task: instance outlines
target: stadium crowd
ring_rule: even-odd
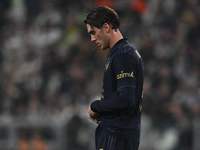
[[[200,74],[200,14],[200,0],[170,0],[166,1],[158,0],[92,0],[88,1],[74,0],[0,0],[0,74],[0,118],[1,122],[5,122],[10,118],[14,118],[15,122],[28,121],[34,124],[44,121],[51,123],[49,120],[58,124],[66,124],[67,129],[66,134],[68,140],[66,149],[75,150],[88,150],[88,146],[90,135],[84,135],[89,132],[93,133],[92,129],[87,129],[90,127],[86,112],[83,108],[88,106],[91,101],[100,97],[103,69],[107,58],[108,51],[101,51],[95,44],[91,42],[83,21],[87,12],[92,8],[98,5],[107,5],[113,8],[118,12],[121,22],[120,30],[138,50],[143,58],[145,75],[143,104],[142,131],[140,149],[157,150],[191,150],[194,146],[194,121],[199,119],[200,113],[200,86],[199,82]],[[22,144],[18,144],[18,150],[24,150]],[[47,146],[43,146],[43,150],[48,150]],[[65,121],[68,116],[69,121]],[[24,136],[21,137],[23,143]]]

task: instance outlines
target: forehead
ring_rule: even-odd
[[[88,32],[95,30],[88,24],[86,25],[87,27]]]
[[[87,26],[88,33],[91,33],[92,31],[96,32],[100,31],[98,30],[101,30],[96,27],[90,26],[92,25],[87,24],[86,26]]]

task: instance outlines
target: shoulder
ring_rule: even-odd
[[[128,43],[124,43],[124,46],[123,44],[118,47],[114,57],[113,56],[112,66],[116,66],[113,68],[118,68],[120,66],[127,67],[131,67],[138,68],[143,61],[140,54],[139,53],[136,48],[132,46],[132,45]]]
[[[135,56],[134,58],[134,55],[126,53],[120,53],[116,55],[115,56],[113,59],[113,64],[118,66],[119,65],[125,65],[123,66],[130,64],[137,64],[138,60]]]
[[[126,40],[126,41],[123,42],[118,45],[117,50],[116,56],[121,57],[119,56],[123,56],[123,53],[125,56],[128,55],[126,56],[130,55],[135,58],[141,58],[141,56],[135,47]]]
[[[119,46],[118,46],[115,54],[115,58],[113,59],[125,59],[125,60],[129,58],[130,59],[132,59],[136,61],[140,61],[142,60],[141,56],[136,48],[127,41],[122,42]]]

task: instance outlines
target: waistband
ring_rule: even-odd
[[[103,126],[103,127],[107,132],[108,134],[120,139],[127,140],[131,141],[140,142],[140,131],[139,131],[132,129],[114,129],[110,127],[107,126],[107,125],[100,122],[100,124],[98,125],[102,126]]]

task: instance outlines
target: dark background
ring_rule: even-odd
[[[103,70],[108,52],[100,50],[95,44],[90,41],[90,37],[83,22],[85,16],[94,6],[107,5],[116,10],[120,18],[120,30],[124,37],[128,37],[130,43],[136,47],[143,58],[145,74],[141,141],[140,150],[199,150],[200,128],[200,86],[199,82],[200,72],[200,0],[194,0],[105,0],[92,0],[88,1],[72,0],[0,0],[0,150],[94,150],[94,132],[96,125],[87,118],[87,108],[91,101],[100,98]]]

